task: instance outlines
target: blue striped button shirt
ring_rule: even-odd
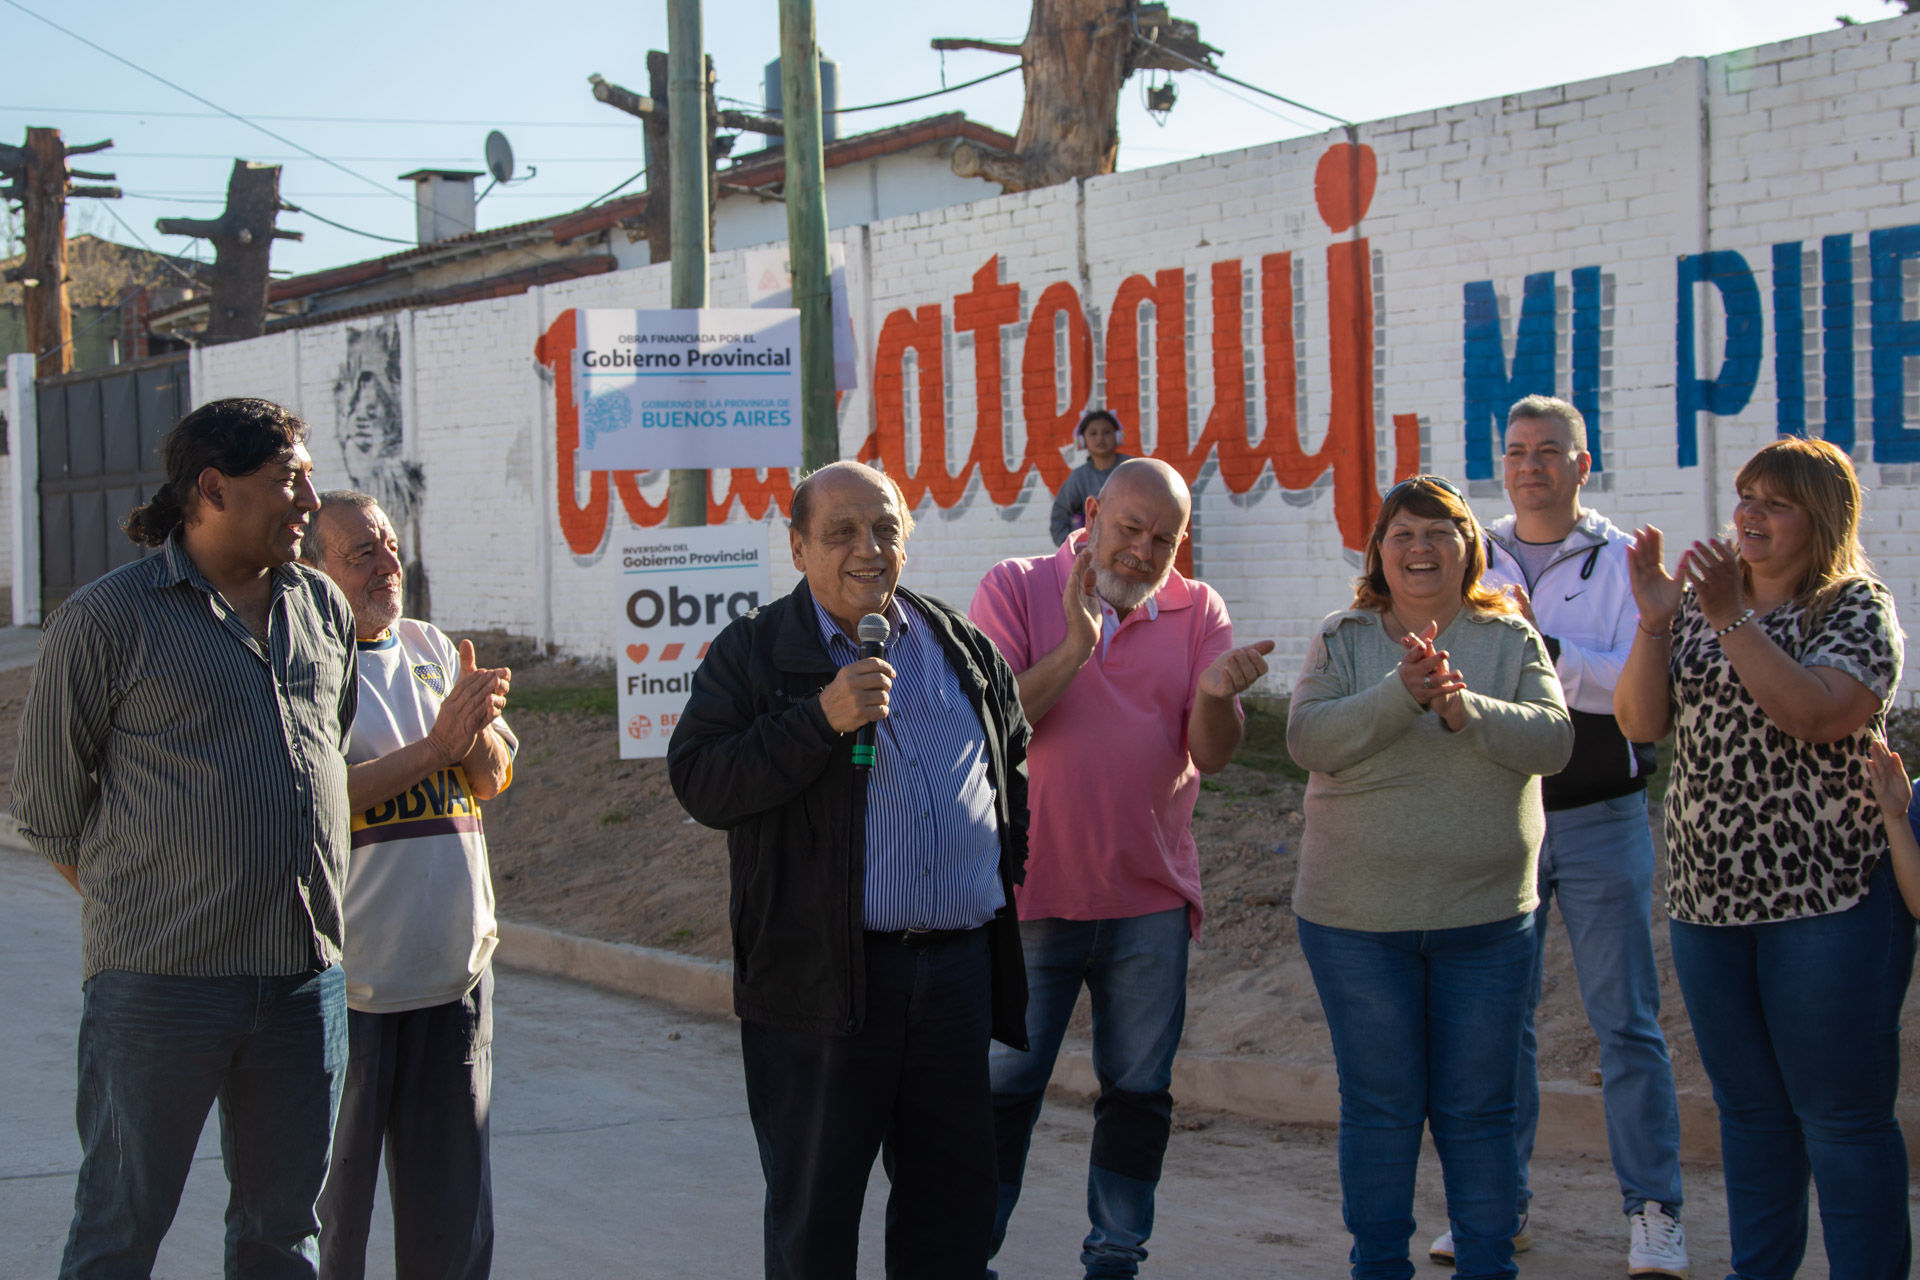
[[[876,726],[876,761],[867,786],[864,925],[868,930],[961,929],[984,925],[1006,901],[999,874],[1000,844],[984,729],[935,633],[917,611],[896,597],[887,610],[891,627],[886,659],[896,672],[890,693],[890,715]],[[843,633],[816,599],[814,604],[822,639],[831,660],[842,667],[859,659],[859,645]]]

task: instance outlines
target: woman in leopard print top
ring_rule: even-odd
[[[1894,1114],[1899,1078],[1898,1020],[1914,961],[1915,929],[1886,862],[1886,832],[1866,774],[1869,745],[1884,729],[1886,703],[1899,684],[1904,646],[1889,592],[1871,575],[1857,538],[1861,492],[1846,454],[1825,441],[1788,438],[1762,449],[1740,470],[1732,538],[1693,543],[1669,577],[1659,529],[1639,530],[1630,563],[1641,628],[1615,694],[1616,716],[1631,742],[1675,734],[1673,772],[1666,800],[1672,952],[1699,1050],[1719,1105],[1735,1273],[1743,1277],[1792,1276],[1806,1247],[1809,1175],[1817,1183],[1828,1258],[1835,1277],[1906,1277],[1911,1259],[1905,1143]]]

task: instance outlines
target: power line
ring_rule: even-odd
[[[591,208],[598,205],[629,186],[635,181],[647,175],[647,170],[643,165],[643,168],[618,185],[590,201],[585,208]]]
[[[249,119],[281,122],[501,128],[505,127],[626,129],[632,127],[624,122],[540,120],[486,120],[257,114]],[[51,115],[87,115],[192,119],[228,119],[233,114],[223,111],[207,112],[159,111],[135,109],[0,105],[0,110]]]
[[[472,155],[432,157],[415,154],[399,156],[340,156],[335,158],[347,161],[424,165],[440,162],[455,164],[473,162]],[[232,160],[232,152],[202,153],[174,153],[129,151],[116,148],[113,153],[113,160],[136,158],[206,160]],[[551,157],[535,157],[540,164],[579,163],[614,163],[607,156],[573,156]],[[304,158],[297,156],[253,155],[251,159],[262,161],[281,161]]]
[[[286,211],[309,217],[340,230],[372,240],[415,247],[415,241],[385,236],[357,229],[335,221],[289,202],[283,201],[283,207]]]
[[[848,114],[904,105],[960,91],[1021,70],[1026,65],[1022,62],[966,82],[921,94],[887,101],[850,107],[823,109],[822,114]],[[762,104],[725,96],[724,100],[739,105],[760,108]]]
[[[1257,101],[1234,92],[1220,84],[1214,83],[1203,78],[1200,82],[1234,100],[1309,132],[1316,132],[1315,126],[1272,109]]]
[[[17,0],[0,0],[5,4],[137,72],[273,139],[395,198],[412,202],[411,197],[383,185],[298,143],[224,107],[122,56],[28,8]]]
[[[179,190],[140,191],[122,190],[123,198],[192,203],[223,203],[224,199],[218,199],[203,189],[177,189]],[[594,194],[588,191],[570,192],[515,192],[495,191],[487,199],[569,200],[584,199]],[[365,191],[333,191],[335,192],[284,193],[285,199],[341,199],[374,198],[377,193]]]
[[[1133,34],[1138,41],[1159,52],[1166,54],[1216,78],[1285,104],[1349,127],[1353,126],[1355,122],[1225,74],[1204,62],[1161,44],[1139,32],[1137,14],[1134,20]],[[6,0],[8,4],[15,0]]]
[[[173,255],[164,254],[154,249],[137,230],[119,216],[109,203],[102,202],[99,207],[132,236],[141,246],[181,277],[190,287],[199,288],[206,287],[206,282],[197,279],[180,269],[173,261]],[[195,237],[189,248],[200,238]]]

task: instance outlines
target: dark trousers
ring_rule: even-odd
[[[384,1147],[394,1222],[395,1273],[399,1280],[485,1280],[490,1270],[494,1239],[489,1148],[493,976],[490,968],[466,997],[447,1004],[389,1014],[349,1011],[350,1055],[327,1182],[321,1201],[321,1280],[360,1280],[364,1276],[373,1202]]]
[[[229,1280],[311,1280],[315,1273],[316,1200],[326,1173],[328,1145],[346,1054],[344,978],[337,964],[322,972],[276,977],[196,978],[103,971],[86,982],[79,1040],[77,1118],[82,1151],[72,1226],[60,1272],[61,1280],[133,1280],[150,1276],[159,1247],[173,1220],[208,1111],[218,1102],[222,1154],[230,1184],[224,1271]]]
[[[916,949],[874,935],[866,939],[866,1019],[859,1033],[846,1037],[816,1036],[743,1022],[742,1045],[749,1106],[765,1177],[765,1273],[769,1280],[851,1280],[855,1273],[860,1217],[870,1170],[884,1143],[892,1187],[887,1208],[886,1273],[890,1280],[979,1280],[985,1271],[996,1200],[996,1165],[987,1058],[990,1030],[990,959],[984,929],[962,938]]]

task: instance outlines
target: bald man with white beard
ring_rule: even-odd
[[[1083,983],[1093,992],[1094,1066],[1101,1082],[1090,1161],[1088,1201],[1092,1227],[1080,1255],[1087,1277],[1136,1276],[1152,1226],[1154,1198],[1170,1127],[1172,1061],[1183,1030],[1188,946],[1203,917],[1197,851],[1189,827],[1201,776],[1224,769],[1242,739],[1239,695],[1266,673],[1271,640],[1235,648],[1227,610],[1216,591],[1175,571],[1174,554],[1187,535],[1192,499],[1180,475],[1159,459],[1133,459],[1116,466],[1099,497],[1088,500],[1088,524],[1050,557],[1007,560],[987,573],[969,612],[1018,675],[1022,706],[1034,729],[1028,755],[1031,821],[1027,880],[1015,893],[1029,984],[1028,1052],[994,1045],[991,1061],[1000,1188],[994,1243],[997,1252],[1019,1195],[1027,1150],[1063,1036]]]

